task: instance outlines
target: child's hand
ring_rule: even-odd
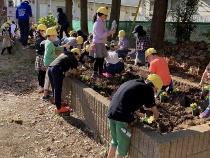
[[[139,118],[140,116],[140,118],[145,116],[145,114],[137,111],[135,113]]]
[[[70,48],[70,45],[66,44],[65,44],[61,47]]]

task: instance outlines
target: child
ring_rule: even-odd
[[[15,39],[17,35],[16,34],[17,30],[17,26],[14,21],[12,21],[10,26],[11,30],[11,33],[12,39]]]
[[[4,23],[2,26],[3,31],[2,29],[3,40],[2,47],[3,48],[1,52],[1,54],[2,56],[4,52],[7,48],[8,53],[11,54],[12,54],[11,49],[12,51],[12,42],[10,30],[10,26],[9,23]]]
[[[70,37],[77,37],[78,36],[76,31],[73,30],[69,32]]]
[[[45,92],[44,91],[44,83],[46,71],[46,67],[45,67],[43,62],[44,54],[45,48],[44,50],[44,46],[45,45],[41,44],[45,39],[45,33],[47,29],[46,25],[40,24],[39,24],[37,28],[37,35],[35,44],[36,54],[35,69],[38,73],[38,77],[39,87],[40,85],[39,89],[39,93]]]
[[[34,38],[37,28],[38,25],[33,23],[30,29],[29,34],[30,38],[33,39],[34,39]]]
[[[57,51],[55,50],[61,51],[65,48],[63,47],[68,47],[67,45],[59,46],[60,47],[55,47],[54,43],[53,43],[57,38],[58,34],[55,27],[51,27],[46,30],[47,41],[46,39],[45,44],[44,61],[44,66],[48,68],[49,65],[55,60],[57,56],[55,52]],[[48,100],[50,97],[48,93],[49,93],[49,86],[50,86],[48,74],[48,70],[47,68],[45,77],[44,92],[44,96],[41,98],[44,100]]]
[[[84,42],[83,47],[84,48],[86,48],[86,45],[91,45],[93,40],[93,34],[91,32],[88,37],[87,41]]]
[[[80,53],[80,50],[77,48],[75,48],[70,51],[72,52],[65,52],[65,54],[63,53],[56,58],[49,66],[49,68],[48,73],[49,77],[53,92],[53,94],[55,102],[56,108],[58,109],[54,110],[58,113],[62,113],[69,112],[70,110],[70,109],[66,107],[66,104],[62,104],[61,100],[62,86],[63,80],[65,76],[64,74],[68,71],[70,73],[74,75],[79,71],[76,69],[78,65],[76,57],[71,53],[74,53],[77,57]]]
[[[209,80],[210,78],[210,63],[209,63],[206,68],[202,76],[201,80],[199,84],[202,88],[204,84],[205,79],[206,80]],[[209,97],[209,104],[205,111],[200,114],[200,118],[206,118],[210,116],[210,88],[209,91],[209,95],[208,93]]]
[[[69,37],[66,37],[61,39],[61,43],[62,45],[65,44],[69,45],[70,48],[68,49],[72,49],[78,47],[80,50],[81,48],[82,43],[83,45],[83,38],[81,36],[75,37],[71,37],[73,36]]]
[[[118,56],[118,55],[115,50],[115,45],[113,42],[110,46],[110,47],[111,48],[107,47],[108,51],[108,55],[105,59],[106,63],[105,64],[105,69],[107,73],[112,75],[119,74],[124,70],[124,64],[120,59]]]
[[[94,71],[92,76],[93,78],[97,77],[97,75],[101,76],[103,71],[104,58],[107,57],[107,51],[105,46],[106,40],[107,42],[107,37],[112,35],[114,34],[116,30],[114,29],[108,32],[105,26],[105,22],[107,18],[108,14],[108,8],[104,7],[100,7],[97,11],[97,12],[94,17],[93,22],[94,22],[93,29],[93,36],[94,54],[95,61],[94,64]]]
[[[118,153],[117,158],[122,158],[126,156],[128,152],[131,139],[131,130],[130,126],[135,120],[134,116],[135,112],[142,108],[151,111],[157,120],[159,116],[159,112],[156,106],[154,96],[157,89],[158,94],[162,87],[162,81],[158,75],[153,74],[148,76],[146,82],[142,81],[138,79],[128,81],[122,84],[118,89],[112,98],[109,108],[108,112],[109,126],[111,137],[112,138],[111,145],[107,158],[114,158],[117,149]]]
[[[135,49],[136,54],[135,65],[139,64],[140,62],[141,66],[144,66],[145,64],[145,51],[150,47],[151,43],[150,38],[146,35],[146,31],[144,31],[142,26],[141,25],[137,25],[134,29],[135,30],[131,33],[133,33],[136,39],[136,51]]]
[[[76,39],[77,43],[77,48],[79,48],[81,50],[83,46],[83,43],[84,41],[82,36],[78,36]]]
[[[125,31],[124,30],[120,30],[118,34],[119,40],[118,46],[118,50],[116,50],[117,53],[119,58],[123,58],[124,59],[127,55],[129,51],[128,47],[129,43],[126,37],[125,36]]]
[[[162,57],[160,57],[157,55],[157,51],[153,48],[150,48],[146,50],[145,55],[146,60],[148,61],[150,66],[149,67],[149,72],[152,73],[159,75],[163,82],[163,86],[162,90],[169,92],[167,93],[172,93],[173,91],[173,84],[169,69],[167,61]]]

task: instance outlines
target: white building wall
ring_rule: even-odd
[[[32,8],[34,15],[35,18],[36,16],[38,20],[39,17],[45,16],[51,11],[56,17],[57,13],[57,8],[60,7],[64,9],[65,11],[65,0],[32,0],[34,1],[38,1],[37,7],[37,11],[36,9],[36,5],[32,3]],[[140,0],[131,0],[133,1],[127,0],[122,0],[121,12],[120,19],[122,21],[128,21],[133,20],[136,12],[139,1]],[[151,1],[155,1],[153,0],[141,0],[141,3],[139,11],[137,18],[138,21],[144,21],[148,20],[152,18],[152,12],[154,3]],[[210,22],[210,0],[201,0],[199,5],[198,12],[195,18],[197,22]],[[95,11],[99,7],[104,5],[109,7],[109,9],[111,8],[110,3],[111,5],[111,0],[95,0],[95,5],[93,4],[94,0],[89,0],[88,9],[88,19],[91,21]],[[73,10],[72,8],[73,14],[73,19],[75,20],[79,20],[80,18],[80,7],[79,0],[73,0]],[[176,2],[178,0],[169,0],[168,10],[169,9],[170,10],[174,8],[175,8]],[[167,19],[167,20],[171,22],[171,17],[169,13]],[[14,0],[17,1],[21,1],[19,0]]]

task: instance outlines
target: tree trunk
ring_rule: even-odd
[[[4,6],[4,0],[0,0],[0,10],[2,10]]]
[[[158,49],[162,48],[164,43],[165,27],[165,23],[167,12],[168,0],[155,0],[153,14],[151,28],[151,38],[152,44],[154,48]]]
[[[73,30],[72,23],[72,8],[73,4],[72,0],[65,0],[66,4],[66,13],[69,24],[70,31],[71,30]]]
[[[88,15],[87,17],[88,12],[87,7],[88,3],[87,0],[80,0],[80,19],[81,17],[80,22],[82,32],[85,32],[83,33],[88,34]]]
[[[114,20],[116,20],[117,24],[117,28],[116,33],[114,36],[114,39],[116,37],[118,30],[119,24],[120,12],[121,0],[112,0],[112,6],[111,11],[109,24],[109,28],[111,28],[112,22]]]

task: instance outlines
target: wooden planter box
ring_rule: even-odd
[[[157,132],[147,128],[140,127],[136,127],[133,129],[129,157],[132,158],[210,158],[210,123],[202,125],[195,126],[188,129],[170,133],[166,134],[161,134]],[[107,111],[110,101],[82,83],[78,81],[67,78],[64,81],[63,91],[65,96],[70,103],[76,114],[83,118],[87,126],[92,130],[99,136],[101,141],[106,144],[110,142],[110,137],[108,128],[107,123],[107,119],[106,115]]]

